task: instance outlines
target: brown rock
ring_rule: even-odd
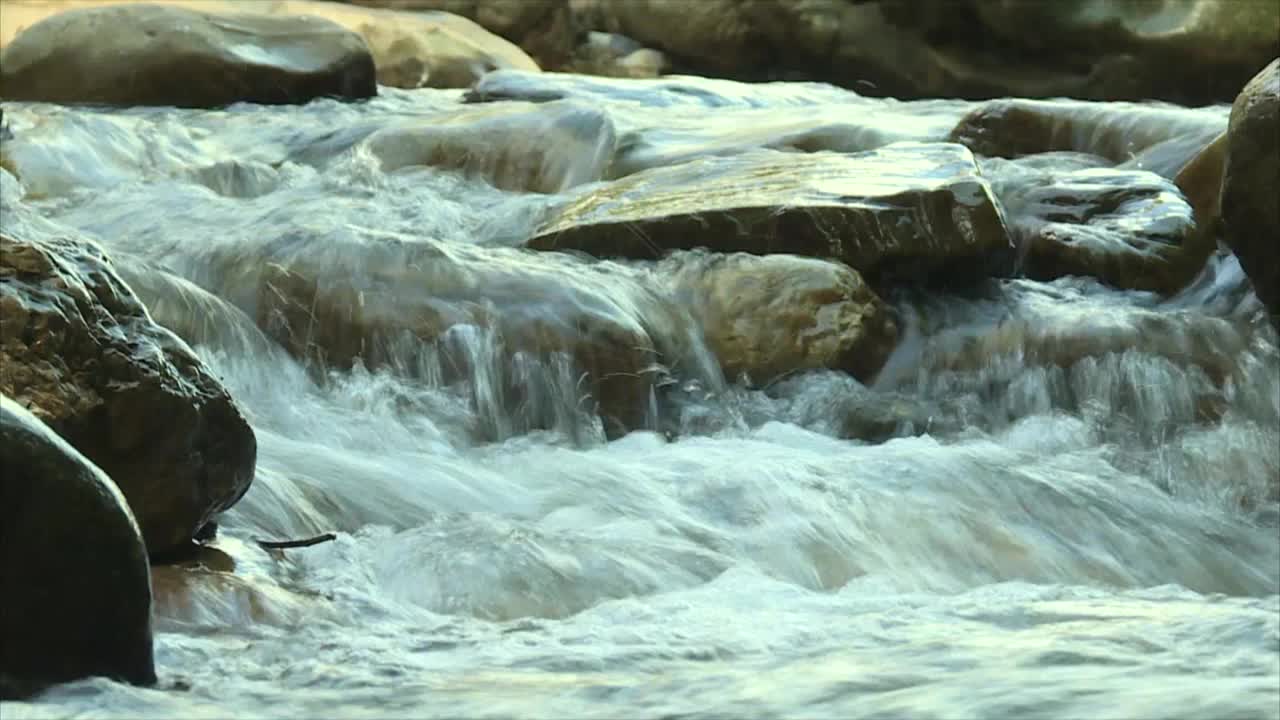
[[[8,99],[65,103],[215,107],[237,102],[276,103],[303,103],[317,97],[366,98],[376,94],[375,64],[362,37],[329,21],[308,16],[218,15],[180,7],[141,4],[77,8],[52,15],[26,28],[0,51],[0,91]]]
[[[1273,61],[1243,88],[1232,108],[1221,202],[1226,242],[1232,248],[1275,324],[1280,328],[1280,159],[1280,59]]]
[[[22,697],[48,684],[100,675],[138,684],[153,684],[156,679],[152,647],[151,592],[147,554],[134,517],[116,485],[98,468],[34,416],[6,396],[0,395],[0,544],[0,583],[4,588],[4,611],[0,615],[0,698]]]
[[[845,370],[863,382],[873,379],[897,343],[898,332],[890,310],[852,268],[830,261],[789,255],[757,256],[742,254],[681,253],[667,261],[673,268],[659,271],[670,275],[677,291],[700,323],[708,343],[718,359],[726,376],[733,378],[745,373],[756,385],[765,385],[791,372],[818,369]]]
[[[537,250],[579,250],[601,257],[657,258],[669,251],[704,247],[716,252],[785,253],[841,260],[877,283],[894,279],[963,283],[1011,269],[1013,247],[987,185],[967,150],[951,144],[897,143],[875,151],[851,155],[828,153],[797,154],[764,150],[723,157],[703,157],[683,164],[643,171],[589,191],[560,207],[527,244]]]
[[[247,491],[254,474],[256,444],[253,432],[228,394],[185,343],[154,323],[95,243],[62,237],[20,239],[0,234],[0,390],[29,409],[115,480],[129,501],[152,555],[178,550],[216,513],[229,508]]]

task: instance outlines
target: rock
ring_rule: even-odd
[[[1005,211],[1006,221],[1020,248],[1023,272],[1032,279],[1049,280],[1070,275],[1093,276],[1114,287],[1172,293],[1190,281],[1203,265],[1207,252],[1198,256],[1198,261],[1188,262],[1184,256],[1196,226],[1192,209],[1172,182],[1151,172],[1095,167],[1063,171],[1054,169],[1039,170],[1031,163],[990,160],[983,164],[990,175],[1000,178],[992,186]]]
[[[608,308],[608,300],[589,290],[528,283],[528,278],[507,277],[507,282],[522,287],[517,305],[483,287],[459,287],[457,278],[489,274],[493,268],[466,262],[467,275],[413,269],[376,271],[367,277],[343,277],[302,259],[288,266],[269,264],[260,276],[256,318],[263,331],[280,342],[291,354],[319,368],[349,369],[357,363],[369,368],[389,368],[447,385],[462,382],[476,383],[474,402],[496,404],[507,409],[494,421],[511,424],[481,429],[481,435],[496,441],[520,432],[547,427],[557,419],[556,398],[543,396],[557,386],[575,396],[574,405],[602,418],[606,435],[613,438],[644,426],[656,374],[657,350],[644,328]]]
[[[1277,159],[1280,154],[1280,59],[1271,62],[1243,88],[1232,107],[1221,200],[1226,243],[1231,247],[1275,324],[1280,328],[1280,164]]]
[[[563,70],[567,72],[623,78],[653,78],[663,74],[670,65],[668,58],[660,51],[642,46],[629,38],[615,34],[591,31],[587,33],[586,40],[577,47],[573,56]]]
[[[443,11],[464,17],[519,46],[535,60],[539,66],[548,69],[561,69],[573,54],[579,30],[565,0],[347,0],[356,5],[410,11]]]
[[[179,551],[214,514],[230,507],[246,492],[253,477],[256,454],[255,436],[231,397],[186,344],[155,323],[109,263],[101,249],[90,241],[57,236],[18,238],[0,234],[0,391],[22,404],[115,480],[129,501],[152,556]]]
[[[731,378],[746,374],[755,385],[765,385],[792,372],[819,369],[845,370],[864,382],[874,377],[896,344],[898,332],[890,310],[853,269],[831,261],[788,255],[770,255],[683,253],[672,256],[658,272],[669,276],[680,298],[700,322],[708,344],[718,358],[725,376]]]
[[[146,686],[156,681],[153,653],[150,579],[147,555],[137,524],[124,497],[106,474],[25,409],[6,396],[0,396],[0,525],[0,584],[5,588],[4,612],[0,614],[0,699],[22,697],[50,684],[99,675]]]
[[[1164,143],[1192,137],[1191,146],[1174,165],[1185,163],[1223,130],[1222,119],[1215,113],[1177,108],[1074,101],[997,100],[982,104],[966,115],[951,132],[950,141],[962,144],[980,156],[1011,158],[1046,152],[1076,152],[1094,154],[1115,163],[1124,163]]]
[[[830,153],[797,154],[763,150],[724,157],[707,157],[670,167],[647,170],[592,189],[562,206],[537,230],[527,246],[540,250],[579,250],[600,257],[657,258],[669,251],[705,247],[715,252],[784,253],[841,260],[876,283],[899,280],[965,283],[1011,269],[1013,247],[988,187],[967,150],[952,144],[896,143],[872,152],[850,155]]]
[[[569,101],[545,104],[507,103],[479,107],[394,126],[374,133],[365,143],[370,152],[380,159],[383,171],[389,172],[408,166],[425,165],[458,170],[482,178],[499,189],[521,192],[558,193],[579,184],[597,181],[605,177],[615,152],[616,136],[612,122],[604,112]]]
[[[188,107],[216,107],[238,102],[273,104],[306,102],[318,97],[365,98],[376,95],[375,64],[362,37],[326,20],[308,16],[218,15],[185,8],[156,5],[125,5],[78,8],[52,15],[26,28],[0,51],[0,85],[6,98],[16,100],[117,105],[154,105]]]
[[[499,68],[538,72],[539,65],[516,45],[490,32],[468,18],[446,12],[405,12],[345,6],[338,3],[288,0],[272,7],[271,12],[279,14],[320,16],[359,34],[367,44],[377,67],[377,79],[380,84],[402,88],[468,88],[488,72]]]

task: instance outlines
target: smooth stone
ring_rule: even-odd
[[[719,361],[725,377],[732,379],[745,374],[753,385],[763,386],[791,373],[820,369],[842,370],[865,382],[873,378],[894,348],[899,334],[891,311],[852,268],[827,260],[788,255],[713,254],[696,252],[675,254],[658,268],[658,274],[669,277],[677,296],[699,321],[709,345]]]
[[[32,414],[5,395],[0,395],[0,538],[0,584],[4,589],[4,611],[0,615],[0,699],[24,697],[51,684],[99,675],[145,686],[156,682],[152,629],[152,598],[147,554],[137,524],[123,495],[107,475]]]
[[[841,260],[876,284],[897,280],[963,284],[1010,271],[1015,251],[989,188],[968,151],[959,145],[903,142],[865,153],[848,155],[825,152],[801,154],[763,150],[722,157],[704,157],[679,165],[651,169],[587,190],[552,213],[526,245],[534,250],[579,250],[599,257],[658,258],[670,251],[704,247],[715,252],[784,253]]]
[[[376,95],[375,65],[366,43],[359,35],[318,17],[207,13],[182,7],[138,4],[76,8],[50,15],[23,30],[0,50],[0,85],[7,100],[135,106],[217,107],[239,102],[270,104],[304,103],[318,97],[358,99]]]

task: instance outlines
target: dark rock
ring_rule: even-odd
[[[897,279],[961,284],[1012,269],[1013,247],[987,185],[968,150],[953,144],[897,143],[875,151],[851,155],[831,153],[796,154],[764,150],[723,157],[705,157],[675,166],[646,170],[593,189],[559,208],[527,244],[537,250],[579,250],[600,257],[659,258],[669,251],[704,247],[716,252],[783,253],[842,260],[876,284]]]
[[[4,607],[0,617],[0,698],[23,697],[49,684],[93,676],[103,676],[138,684],[153,684],[156,680],[153,656],[150,576],[146,551],[129,506],[114,483],[103,472],[30,413],[4,395],[0,397],[0,569],[0,584],[4,589]]]
[[[123,5],[72,9],[52,15],[25,29],[0,51],[0,84],[7,99],[75,104],[140,105],[215,107],[238,102],[273,104],[306,102],[317,97],[364,98],[376,95],[375,63],[362,37],[325,19],[310,16],[218,15],[162,5]]]
[[[1226,164],[1222,189],[1221,206],[1226,242],[1232,248],[1276,326],[1280,329],[1280,163],[1277,159],[1280,155],[1280,59],[1273,61],[1246,85],[1234,103],[1231,114]]]
[[[185,544],[216,513],[231,507],[247,490],[254,475],[256,444],[253,432],[228,393],[182,340],[154,323],[142,305],[116,273],[100,248],[88,240],[54,237],[19,239],[0,234],[0,390],[28,408],[114,479],[128,499],[152,555],[159,555]]]

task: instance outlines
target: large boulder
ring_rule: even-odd
[[[135,106],[215,107],[243,101],[269,104],[302,103],[318,97],[365,98],[376,95],[375,64],[362,37],[330,21],[310,16],[275,16],[255,14],[215,14],[182,7],[140,4],[76,8],[52,15],[26,28],[0,50],[0,91],[7,99],[17,100]]]
[[[1256,293],[1280,328],[1280,159],[1280,58],[1273,61],[1246,85],[1235,101],[1231,113],[1227,154],[1222,190],[1221,207],[1227,244],[1232,248],[1253,285]]]
[[[181,550],[215,514],[230,507],[247,491],[254,474],[256,443],[253,432],[228,393],[184,342],[152,321],[146,310],[115,272],[101,249],[89,241],[56,236],[19,238],[0,233],[0,391],[26,407],[113,478],[128,499],[153,556]]]
[[[351,4],[407,11],[443,11],[469,19],[522,48],[543,68],[560,69],[567,63],[573,54],[580,31],[567,0],[349,0]]]
[[[595,188],[564,204],[537,230],[527,246],[540,250],[580,250],[600,257],[657,258],[669,251],[704,247],[717,252],[784,253],[842,260],[877,284],[895,279],[963,283],[1011,270],[1014,252],[1000,213],[968,150],[953,144],[896,143],[872,152],[848,155],[825,152],[804,154],[763,150],[722,157],[704,157],[674,166],[650,169]]]
[[[368,45],[376,65],[378,83],[403,88],[467,88],[488,72],[497,69],[538,71],[540,66],[522,50],[507,40],[490,32],[468,18],[446,12],[400,12],[370,8],[361,8],[311,0],[288,0],[275,3],[267,8],[272,14],[320,16],[359,34]],[[229,6],[235,7],[240,2],[230,2]]]
[[[150,576],[147,554],[129,506],[114,483],[98,468],[33,415],[6,396],[0,395],[0,544],[0,584],[4,589],[4,609],[0,616],[0,698],[21,697],[46,685],[91,676],[104,676],[139,684],[152,684],[156,679],[153,656]]]
[[[612,161],[617,142],[614,127],[608,116],[599,110],[570,101],[543,104],[505,103],[481,106],[386,128],[371,135],[365,144],[387,173],[407,166],[431,166],[462,171],[468,175],[482,178],[499,189],[523,192],[555,193],[605,177]]]
[[[791,372],[820,369],[845,370],[863,382],[872,380],[894,348],[899,334],[890,309],[862,280],[856,271],[832,261],[788,255],[757,256],[744,254],[683,253],[672,257],[660,273],[670,277],[679,296],[701,325],[708,344],[717,357],[725,375],[731,378],[746,374],[754,384],[765,385]]]

